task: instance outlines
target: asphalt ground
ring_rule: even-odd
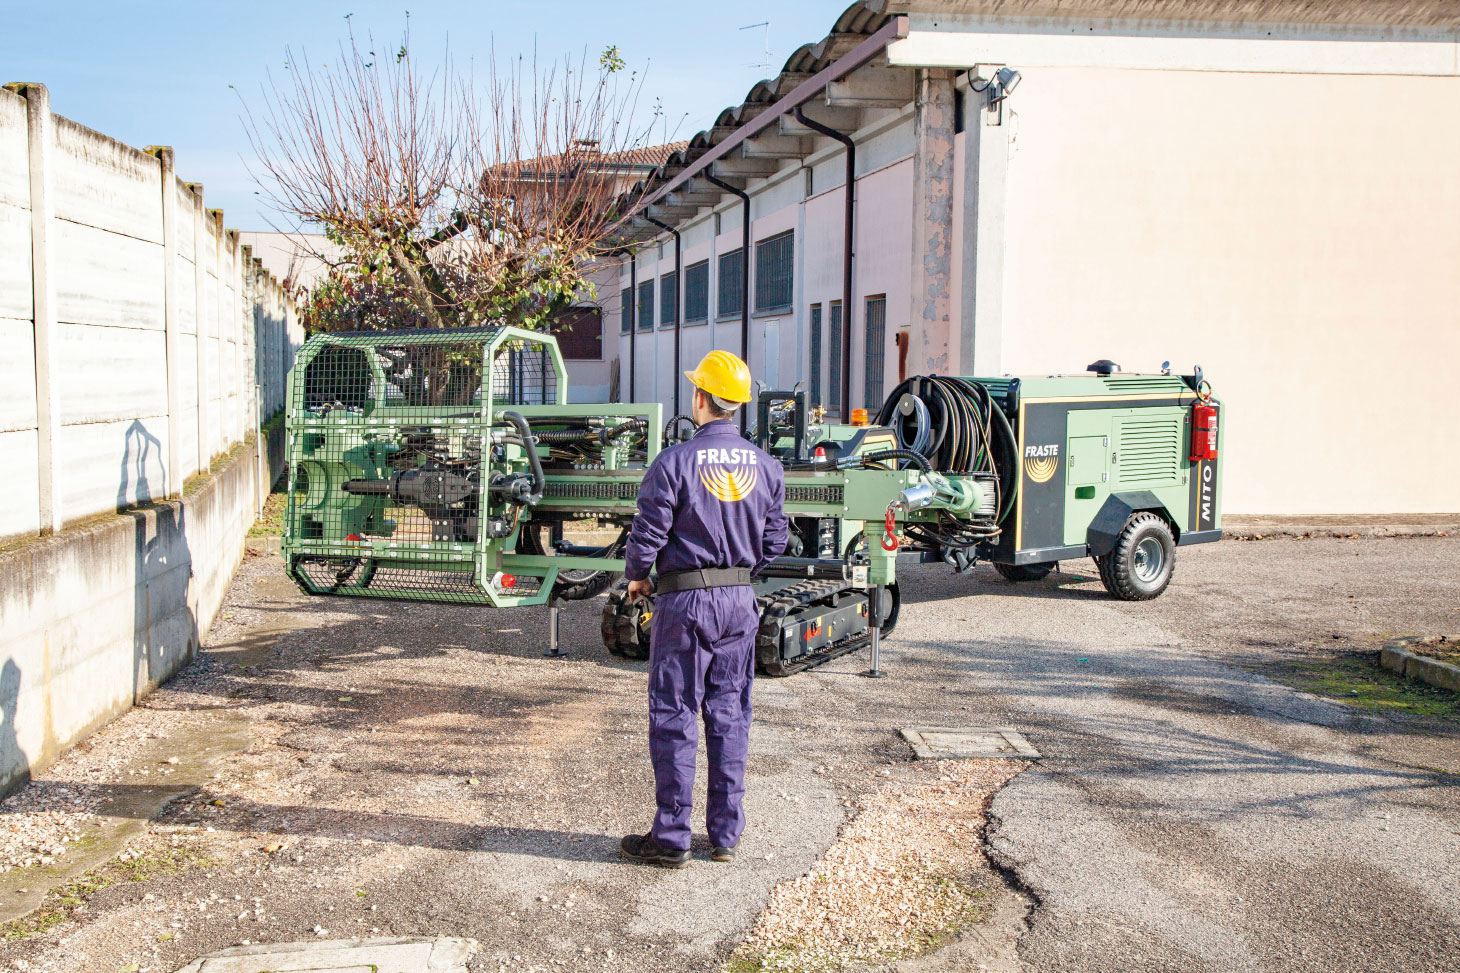
[[[747,801],[750,826],[735,864],[697,860],[681,872],[627,866],[614,855],[619,835],[648,826],[651,797],[643,666],[609,658],[597,639],[599,600],[568,606],[562,628],[569,659],[543,660],[546,612],[304,598],[284,578],[272,553],[246,560],[200,662],[32,784],[127,796],[145,766],[189,769],[203,741],[241,731],[247,748],[209,764],[200,789],[172,805],[128,846],[133,855],[183,848],[197,863],[173,874],[96,889],[66,921],[0,945],[0,958],[47,970],[174,970],[200,954],[240,943],[367,935],[459,935],[482,942],[475,969],[714,970],[749,930],[775,884],[805,874],[875,787],[919,774],[897,729],[909,725],[1014,725],[1044,756],[993,798],[988,843],[1005,881],[989,927],[907,969],[1164,970],[1460,970],[1460,731],[1455,725],[1374,715],[1287,689],[1258,674],[1274,661],[1378,644],[1384,635],[1460,631],[1460,538],[1237,541],[1181,550],[1172,590],[1151,604],[1112,602],[1085,561],[1038,583],[1009,585],[984,568],[960,577],[941,566],[905,566],[903,618],[883,657],[889,678],[864,680],[865,652],[785,680],[758,680]]]

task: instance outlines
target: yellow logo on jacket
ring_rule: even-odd
[[[722,501],[733,502],[742,500],[752,492],[758,481],[758,472],[754,467],[742,468],[706,467],[699,470],[699,479],[709,492]]]
[[[747,448],[724,448],[708,447],[696,450],[696,464],[700,481],[711,494],[722,501],[733,502],[742,500],[752,492],[758,481],[758,458],[754,450]]]

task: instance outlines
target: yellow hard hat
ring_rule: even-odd
[[[751,401],[751,374],[748,365],[734,354],[721,350],[712,350],[704,357],[694,371],[684,373],[692,384],[711,395],[730,402],[747,403]]]

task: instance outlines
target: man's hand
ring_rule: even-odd
[[[627,595],[630,600],[637,600],[641,598],[648,597],[652,592],[652,587],[649,580],[645,579],[643,580],[630,581],[627,587]]]

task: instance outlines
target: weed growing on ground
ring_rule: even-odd
[[[95,894],[105,888],[125,882],[139,882],[176,875],[189,868],[202,868],[214,865],[217,861],[187,847],[170,847],[153,850],[131,858],[110,862],[84,873],[67,884],[49,891],[35,911],[0,926],[0,942],[23,939],[47,932],[84,907]]]
[[[1357,708],[1375,712],[1394,713],[1460,722],[1460,694],[1403,677],[1380,667],[1377,651],[1359,651],[1314,658],[1304,658],[1278,662],[1263,667],[1259,670],[1269,678],[1302,691],[1343,702]]]
[[[280,490],[269,493],[265,501],[261,517],[249,528],[248,537],[274,537],[282,535],[284,518],[287,509],[288,497],[287,492]]]

